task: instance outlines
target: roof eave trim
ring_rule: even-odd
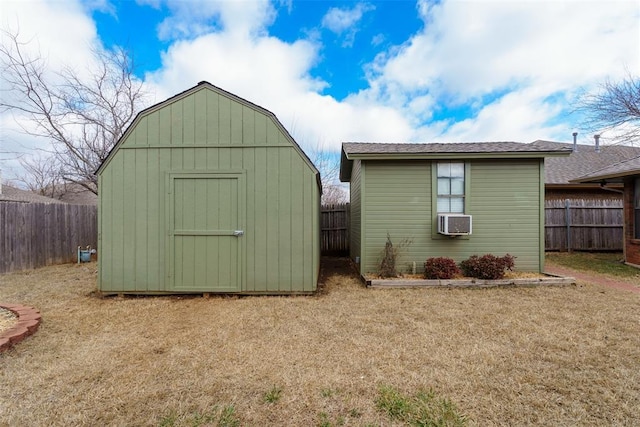
[[[600,181],[597,182],[577,183],[572,182],[566,183],[545,183],[545,187],[550,190],[575,189],[600,189]],[[622,187],[621,183],[612,183],[612,186],[621,188]]]
[[[490,159],[503,158],[507,159],[528,158],[563,157],[569,156],[570,152],[562,151],[563,152],[553,151],[549,152],[454,152],[420,153],[345,153],[346,159],[351,160],[359,159],[360,160],[420,160],[439,159],[454,158],[477,159]]]
[[[640,169],[635,169],[633,170],[609,174],[587,176],[571,180],[569,181],[572,183],[598,183],[609,180],[621,180],[627,177],[635,175],[640,175]]]

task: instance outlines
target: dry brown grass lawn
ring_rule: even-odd
[[[0,276],[0,300],[39,307],[44,319],[37,333],[0,357],[0,425],[158,425],[172,415],[178,425],[191,414],[231,405],[242,426],[315,426],[326,420],[333,425],[393,425],[387,416],[377,411],[374,403],[380,386],[392,386],[409,395],[427,387],[452,400],[474,425],[585,425],[640,426],[640,295],[587,284],[554,288],[368,290],[351,277],[335,275],[327,279],[325,291],[314,297],[190,297],[98,298],[94,296],[96,266],[71,264]],[[266,394],[275,387],[283,390],[275,403],[264,402]]]

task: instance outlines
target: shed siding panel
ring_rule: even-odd
[[[186,146],[187,145],[195,145],[195,129],[196,125],[195,114],[195,102],[196,96],[192,96],[190,97],[184,98],[181,102],[183,106],[182,129],[182,144]]]
[[[233,145],[241,145],[243,142],[243,132],[244,108],[243,106],[237,103],[231,102],[230,107],[230,111],[231,119],[229,133],[230,131],[229,143]]]
[[[431,174],[431,162],[366,162],[366,182],[363,205],[366,234],[363,238],[367,258],[362,267],[362,273],[373,274],[377,273],[388,232],[394,245],[409,241],[402,249],[398,265],[400,271],[409,271],[412,262],[416,262],[418,271],[422,271],[424,262],[428,257],[447,256],[459,262],[474,254],[492,253],[499,256],[508,253],[517,256],[516,269],[527,271],[539,271],[540,217],[540,169],[538,160],[511,160],[507,161],[472,161],[470,168],[470,193],[467,200],[467,213],[473,215],[473,235],[466,238],[451,238],[432,233]]]
[[[111,269],[111,277],[113,290],[118,291],[124,290],[123,283],[124,261],[122,254],[124,247],[124,234],[123,225],[125,219],[124,212],[123,194],[124,190],[123,178],[124,168],[123,156],[121,155],[113,159],[111,168],[109,169],[110,175],[106,177],[106,182],[112,187],[111,201],[112,211],[111,209],[112,216],[105,218],[110,225],[103,233],[103,242],[107,242],[106,248],[106,254],[109,258]]]
[[[220,171],[241,169],[246,171],[246,207],[245,241],[246,291],[261,292],[309,291],[315,289],[316,279],[312,271],[319,266],[319,253],[315,247],[319,238],[314,231],[319,219],[313,215],[317,205],[318,192],[314,175],[292,147],[238,148],[230,150],[238,153],[242,163],[240,168],[217,163],[215,170]],[[171,149],[139,150],[122,150],[114,156],[111,167],[103,173],[103,181],[113,181],[108,187],[125,198],[113,197],[108,189],[102,197],[102,235],[101,249],[105,256],[100,280],[104,291],[168,291],[164,268],[166,228],[164,224],[166,215],[165,198],[167,175],[171,170],[185,172],[196,169],[181,162],[194,148]],[[195,221],[194,217],[175,219],[187,225]],[[216,158],[208,152],[217,148],[207,148],[206,158]],[[192,272],[182,271],[176,274],[188,275]]]
[[[158,139],[156,142],[150,141],[151,144],[156,144],[162,146],[166,146],[171,144],[172,126],[172,121],[171,108],[167,107],[154,112],[149,115],[157,115],[158,117],[157,126],[158,124]],[[121,146],[125,147],[129,140],[125,140]]]
[[[267,235],[267,184],[266,180],[267,172],[267,148],[258,148],[254,149],[255,157],[254,181],[255,185],[255,212],[247,212],[248,215],[255,215],[254,228],[255,244],[253,248],[252,255],[255,261],[255,269],[253,286],[251,290],[256,291],[266,291],[267,275],[267,244],[268,240]]]
[[[148,281],[149,257],[150,259],[149,246],[148,225],[152,223],[149,217],[150,213],[148,207],[149,197],[136,197],[142,194],[148,194],[148,183],[150,182],[148,178],[150,167],[144,166],[149,163],[148,150],[133,150],[132,154],[135,156],[135,168],[133,172],[135,179],[133,183],[134,189],[134,238],[134,244],[136,244],[133,255],[135,259],[135,276],[134,284],[136,290],[147,290]]]
[[[231,144],[231,127],[232,121],[231,104],[231,100],[224,97],[220,97],[219,102],[219,107],[218,134],[219,145]]]
[[[170,144],[176,146],[181,146],[183,143],[183,101],[178,101],[174,103],[167,107],[171,109],[171,135]]]
[[[201,91],[194,94],[194,105],[195,109],[194,114],[195,121],[194,138],[195,145],[207,144],[208,119],[207,96],[206,91]]]
[[[304,223],[299,219],[303,218],[304,212],[304,205],[303,200],[305,183],[300,179],[294,178],[304,176],[305,166],[302,162],[296,161],[295,156],[292,156],[291,165],[291,179],[290,183],[291,201],[291,219],[298,219],[290,221],[290,232],[292,236],[298,236],[304,233]],[[303,247],[304,243],[303,239],[296,239],[292,238],[290,243],[291,263],[291,276],[293,281],[298,277],[304,277],[304,270],[305,260],[303,252]]]
[[[212,145],[216,145],[220,143],[219,134],[219,123],[220,109],[219,105],[220,95],[210,91],[205,91],[206,95],[206,142]]]
[[[105,292],[162,292],[171,290],[167,256],[169,252],[168,223],[169,173],[244,171],[245,218],[243,239],[244,251],[240,256],[243,267],[242,291],[255,292],[311,291],[315,289],[319,264],[319,233],[306,227],[319,227],[318,207],[319,193],[313,171],[272,119],[257,111],[210,90],[205,90],[177,100],[150,112],[137,123],[145,129],[132,129],[101,174],[101,227],[100,287]],[[190,271],[180,271],[175,273],[196,280],[199,273],[195,267]],[[177,218],[186,224],[198,220],[196,205],[191,218]],[[202,246],[199,251],[208,252],[210,248]],[[206,210],[214,209],[211,200]]]
[[[292,237],[291,232],[291,223],[293,219],[291,212],[292,199],[291,188],[291,182],[292,178],[291,169],[291,158],[292,150],[279,149],[278,184],[279,191],[278,204],[278,250],[279,257],[278,261],[279,277],[278,283],[281,291],[288,291],[292,290],[292,283],[291,270],[292,264],[291,241]]]
[[[160,114],[152,114],[146,117],[148,130],[147,139],[146,144],[151,145],[157,145],[161,143],[160,136],[161,127],[159,123],[160,118]]]
[[[113,195],[116,190],[113,184],[113,174],[106,172],[111,172],[115,167],[116,163],[114,162],[111,168],[99,177],[99,181],[100,185],[99,190],[99,225],[100,227],[99,232],[98,253],[100,265],[99,272],[99,285],[102,289],[102,284],[115,287],[117,283],[114,276],[115,270],[113,263],[114,229],[113,225],[114,217],[113,213],[114,205]]]
[[[277,281],[279,273],[278,260],[279,213],[278,208],[279,190],[278,186],[279,166],[279,155],[278,150],[268,149],[267,154],[266,192],[268,192],[266,201],[267,207],[266,213],[267,243],[266,255],[267,263],[267,291],[277,291],[279,285]]]
[[[242,155],[243,167],[247,174],[246,191],[246,201],[247,223],[244,224],[245,229],[245,244],[243,258],[246,274],[246,282],[247,286],[255,286],[256,276],[256,237],[256,221],[249,221],[250,215],[255,212],[257,207],[256,202],[256,173],[255,169],[256,161],[256,155],[255,150],[241,150]]]
[[[146,273],[142,270],[136,278],[136,282],[141,283],[140,289],[152,290],[161,286],[164,291],[163,272],[159,271],[163,260],[162,251],[164,228],[164,210],[157,208],[163,205],[162,191],[164,187],[164,176],[160,173],[161,167],[160,151],[157,149],[150,149],[146,151],[147,155],[147,169],[146,173],[147,177],[146,189],[141,190],[146,192],[146,197],[141,198],[146,204],[144,213],[139,215],[141,226],[146,227],[146,238],[147,242],[146,255]],[[145,194],[137,191],[135,195]]]

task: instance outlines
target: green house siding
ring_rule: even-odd
[[[435,232],[432,198],[432,162],[428,160],[420,161],[362,161],[362,174],[366,179],[359,185],[363,190],[361,196],[363,217],[362,255],[361,274],[373,274],[377,272],[388,233],[393,243],[400,246],[399,271],[409,272],[414,261],[418,271],[423,271],[423,263],[428,257],[447,256],[459,262],[474,254],[492,253],[498,255],[509,253],[516,256],[516,269],[524,271],[539,271],[543,268],[540,254],[541,242],[541,216],[540,203],[543,198],[541,182],[541,159],[504,160],[468,160],[468,190],[465,213],[473,216],[473,235],[453,238],[440,235]]]
[[[541,238],[541,229],[544,225],[540,207],[544,199],[544,189],[540,184],[544,178],[541,160],[520,160],[522,161],[471,162],[471,188],[469,213],[473,214],[473,235],[468,239],[473,252],[478,254],[491,253],[497,255],[510,254],[516,256],[516,269],[522,271],[542,271],[543,263],[541,252],[544,242]]]
[[[412,242],[401,249],[398,268],[402,271],[410,271],[412,260],[422,264],[425,260],[420,261],[429,250],[431,244],[431,195],[431,176],[430,163],[426,161],[362,161],[362,167],[365,178],[363,185],[364,189],[362,196],[364,232],[362,237],[361,274],[373,274],[377,272],[382,256],[388,234],[394,244],[398,245],[409,239]]]
[[[253,107],[206,86],[183,96],[168,101],[140,116],[99,172],[100,250],[99,287],[105,293],[223,292],[266,293],[312,292],[316,289],[320,258],[319,247],[319,190],[315,169],[274,119]],[[232,236],[236,227],[245,233],[239,237]]]
[[[361,255],[361,228],[362,224],[361,217],[361,161],[355,160],[353,167],[350,191],[350,255],[352,259],[358,259]]]

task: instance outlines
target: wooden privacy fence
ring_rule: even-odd
[[[97,243],[97,207],[84,205],[26,203],[0,202],[0,273],[35,268],[47,265],[77,261],[77,247],[90,245],[95,248]]]
[[[349,233],[350,211],[350,205],[347,203],[343,204],[322,205],[321,210],[321,254],[346,254],[349,250]]]
[[[621,251],[623,247],[623,207],[622,200],[582,200],[546,200],[545,205],[545,250],[562,251],[582,250],[589,251]]]

